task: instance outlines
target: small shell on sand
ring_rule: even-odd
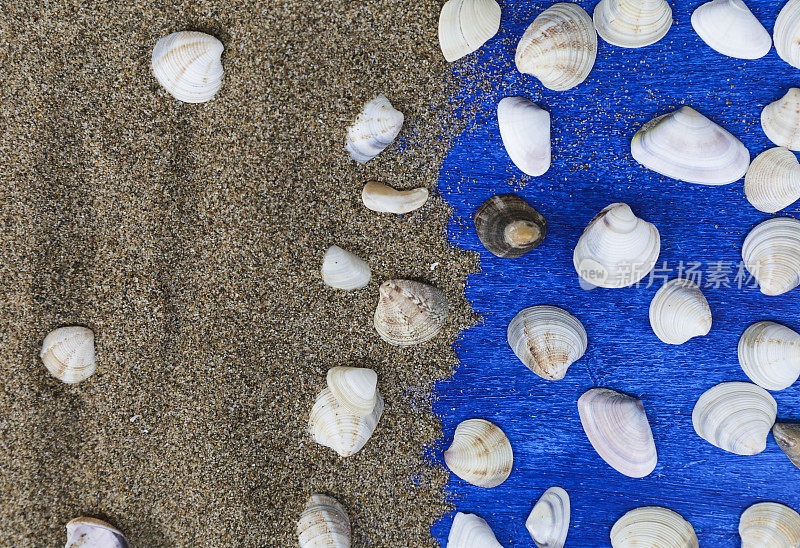
[[[65,383],[71,384],[78,383],[88,378],[94,373],[96,364],[95,358],[94,334],[91,329],[79,326],[57,328],[44,338],[40,356],[47,370],[55,377]]]
[[[364,187],[362,191],[362,201],[365,207],[373,211],[400,214],[408,213],[416,210],[423,206],[429,197],[428,189],[422,188],[400,191],[378,182],[368,182]]]
[[[220,58],[225,47],[217,38],[201,32],[183,31],[170,34],[157,42],[152,54],[151,67],[154,75],[164,89],[177,99],[187,103],[202,103],[211,100],[221,87],[224,73]]]
[[[298,540],[300,548],[351,548],[351,527],[349,517],[341,504],[333,498],[326,495],[314,494],[307,499],[304,509],[297,523]]]
[[[124,535],[118,530],[109,524],[99,519],[84,517],[80,517],[74,519],[67,523],[66,527],[67,531],[67,540],[65,548],[128,548],[129,545]]]

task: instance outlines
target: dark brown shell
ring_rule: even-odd
[[[792,423],[777,423],[773,426],[772,433],[777,443],[780,448],[789,458],[794,465],[800,468],[800,424]]]
[[[521,198],[513,194],[505,194],[492,197],[479,207],[475,215],[474,221],[479,239],[490,252],[499,257],[510,258],[517,258],[530,251],[540,245],[546,235],[546,221],[542,215]]]

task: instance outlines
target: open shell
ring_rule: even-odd
[[[489,198],[476,212],[474,220],[478,237],[485,247],[495,256],[507,258],[517,258],[539,246],[544,239],[546,232],[546,222],[543,216],[520,197],[512,194],[504,194]]]
[[[771,36],[742,0],[713,0],[698,7],[692,14],[691,23],[698,36],[709,46],[716,51],[731,57],[745,59],[757,59],[766,55],[772,47],[772,41]]]
[[[648,506],[634,509],[623,515],[612,527],[610,535],[612,548],[699,548],[698,539],[692,525],[679,514],[666,508],[655,506]]]
[[[94,548],[98,547],[107,548],[128,548],[129,544],[123,533],[104,521],[98,519],[85,517],[80,517],[71,520],[66,524],[67,538],[65,548]]]
[[[649,313],[650,323],[655,334],[664,343],[676,345],[682,344],[694,337],[703,336],[709,333],[712,323],[712,317],[710,308],[706,299],[697,285],[690,280],[679,278],[668,282],[659,289],[651,302]]]
[[[776,147],[765,151],[758,155],[752,163],[746,175],[744,188],[747,199],[758,210],[769,213],[775,213],[789,206],[800,198],[800,164],[794,154],[786,148]]]
[[[570,521],[570,500],[567,492],[559,487],[551,487],[546,491],[535,505],[526,521],[526,527],[532,539],[538,548],[563,548],[567,537]]]
[[[800,334],[782,325],[768,321],[762,321],[754,324],[747,328],[740,338],[738,345],[738,354],[739,362],[746,375],[755,383],[768,390],[782,390],[792,385],[800,376]]]
[[[772,502],[764,502],[752,505],[744,511],[740,518],[738,531],[741,538],[741,548],[797,548],[800,544],[800,515],[794,510],[785,505]]]
[[[773,436],[780,449],[787,455],[790,460],[796,467],[800,468],[800,424],[794,423],[776,423],[772,429]]]
[[[441,9],[438,30],[440,46],[445,59],[450,63],[477,50],[497,33],[499,29],[501,16],[501,9],[495,0],[448,0]]]
[[[438,289],[423,283],[406,280],[388,280],[379,287],[379,301],[374,316],[374,327],[381,338],[390,344],[398,346],[409,346],[422,343],[434,338],[442,328],[448,315],[448,302],[443,292]]]
[[[778,55],[789,64],[796,68],[800,68],[800,0],[788,0],[780,12],[776,20],[773,33],[773,39]]]
[[[297,530],[300,548],[351,548],[351,527],[349,518],[345,510],[340,503],[331,497],[320,494],[313,494],[307,499],[304,509],[297,523]]]
[[[766,136],[776,145],[795,151],[800,151],[800,88],[790,88],[786,94],[778,100],[769,104],[761,112],[761,125]]]
[[[348,367],[332,367],[327,374],[327,384],[333,395],[341,405],[358,417],[368,416],[374,409],[377,402],[377,373],[371,369]]]
[[[381,94],[367,103],[352,125],[348,129],[345,142],[345,147],[353,160],[363,164],[375,157],[394,141],[401,129],[404,121],[404,115],[393,107],[387,97]]]
[[[71,384],[78,383],[88,378],[94,373],[96,365],[95,357],[94,334],[91,329],[80,326],[71,326],[56,329],[48,334],[44,339],[40,353],[40,358],[51,375],[65,383]]]
[[[540,108],[528,99],[521,97],[506,97],[499,102],[497,109],[498,124],[502,140],[509,157],[520,170],[529,176],[539,176],[544,174],[549,168],[551,164],[551,125],[549,112]]]
[[[462,422],[456,428],[453,441],[449,448],[444,452],[444,459],[448,468],[461,479],[473,485],[489,488],[498,486],[504,482],[510,474],[513,466],[513,453],[509,440],[501,429],[489,421],[478,419],[470,419]]]
[[[326,285],[343,290],[351,290],[365,287],[371,280],[371,271],[369,265],[364,261],[354,254],[347,251],[333,244],[325,253],[321,269],[323,281]]]
[[[308,426],[309,432],[317,443],[335,450],[340,457],[348,457],[358,452],[367,442],[373,433],[383,412],[384,403],[380,393],[376,391],[376,399],[375,406],[367,416],[359,416],[352,412],[336,398],[330,388],[325,388],[318,395],[310,414]]]
[[[211,100],[221,87],[224,73],[221,61],[224,46],[217,38],[201,32],[183,31],[174,33],[162,38],[157,42],[152,54],[151,64],[152,72],[162,87],[178,100],[188,103],[202,103]]]
[[[667,34],[672,24],[672,11],[668,3],[664,0],[601,0],[597,5],[593,14],[594,25],[600,37],[614,45],[626,48],[639,48],[655,43]]]
[[[458,512],[453,521],[449,534],[447,544],[447,548],[503,548],[496,538],[491,528],[486,521],[477,515]]]
[[[750,231],[743,244],[742,254],[744,265],[758,282],[762,293],[772,296],[780,295],[794,289],[800,282],[800,221],[790,218],[781,217],[770,219],[761,223]]]
[[[428,190],[424,188],[419,188],[410,190],[400,191],[378,182],[369,182],[364,187],[362,191],[362,199],[364,206],[373,211],[400,214],[408,213],[420,208],[427,200],[429,196]]]

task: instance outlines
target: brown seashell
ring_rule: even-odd
[[[433,338],[442,328],[448,315],[448,300],[442,291],[426,284],[407,280],[388,280],[379,287],[380,297],[374,316],[374,327],[381,338],[388,343],[397,346],[410,346],[425,342]]]
[[[800,424],[794,423],[776,423],[772,429],[772,433],[780,449],[787,455],[790,460],[796,467],[800,468]]]
[[[495,196],[484,202],[476,212],[474,220],[478,237],[487,250],[499,257],[510,258],[517,258],[539,246],[545,237],[546,231],[546,222],[543,216],[529,205],[524,199],[512,194],[504,194]]]

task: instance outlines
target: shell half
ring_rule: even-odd
[[[707,335],[711,329],[712,321],[711,311],[706,299],[697,285],[690,280],[680,278],[669,281],[658,290],[650,304],[649,315],[651,327],[658,338],[664,343],[678,345],[685,343],[692,338]]]
[[[349,517],[341,504],[331,497],[320,494],[313,494],[307,499],[305,506],[297,523],[297,531],[300,548],[351,548],[351,527]]]
[[[371,281],[371,269],[367,263],[354,254],[347,251],[333,244],[325,253],[321,269],[324,284],[337,289],[350,290],[358,289],[366,286]]]
[[[740,338],[738,345],[738,356],[741,367],[751,381],[768,390],[782,390],[792,385],[800,376],[800,334],[782,325],[768,321],[762,321],[754,324],[747,328]]]
[[[776,145],[795,151],[800,151],[800,88],[790,88],[788,92],[780,99],[767,105],[761,112],[761,125],[766,136]]]
[[[762,293],[772,296],[780,295],[794,289],[800,282],[800,221],[791,218],[779,217],[762,222],[750,231],[743,244],[742,253],[744,265],[758,282]]]
[[[71,520],[66,524],[67,538],[65,548],[92,548],[96,547],[105,548],[128,548],[129,544],[123,533],[104,521],[98,519],[85,517],[80,517]]]
[[[153,74],[163,88],[175,98],[185,103],[202,103],[211,100],[222,86],[224,72],[221,61],[224,46],[217,38],[201,32],[183,31],[174,33],[162,38],[157,42],[152,54],[151,66]]]
[[[499,102],[497,109],[497,115],[500,134],[505,148],[512,162],[524,173],[531,176],[539,176],[544,174],[549,168],[551,164],[551,127],[550,114],[526,98],[520,97],[506,97]]]
[[[94,334],[91,329],[80,326],[72,326],[58,328],[49,333],[44,339],[40,353],[40,358],[51,375],[65,383],[72,384],[78,383],[90,377],[95,371],[96,364],[94,340]]]
[[[775,213],[789,206],[800,198],[800,164],[794,154],[786,148],[776,147],[765,151],[758,155],[752,163],[746,174],[744,188],[747,199],[758,210],[769,213]]]
[[[776,20],[773,33],[773,40],[779,57],[795,68],[800,68],[800,0],[789,0],[784,6],[780,12]]]
[[[664,0],[601,0],[596,7],[593,14],[594,25],[601,38],[607,42],[620,47],[629,48],[637,48],[650,45],[658,41],[666,35],[672,24],[672,11],[668,3]]]
[[[504,194],[492,197],[481,205],[475,215],[474,220],[478,237],[487,250],[496,256],[504,258],[517,258],[539,246],[546,236],[546,222],[543,216],[520,197],[512,194]]]
[[[373,211],[400,214],[408,213],[416,210],[423,206],[429,197],[428,189],[422,188],[400,191],[378,182],[369,182],[364,187],[362,191],[362,201],[365,207]]]
[[[498,32],[501,18],[501,9],[495,0],[448,0],[441,9],[438,27],[438,31],[440,46],[445,59],[449,62],[455,61],[477,50]]]
[[[757,59],[766,55],[772,47],[772,40],[771,36],[742,0],[713,0],[698,7],[691,16],[691,24],[698,36],[710,47],[721,54],[740,59]]]
[[[568,493],[560,487],[550,487],[541,497],[535,505],[526,521],[526,527],[532,539],[538,548],[564,548],[570,522],[570,501]]]
[[[513,453],[509,440],[501,429],[489,421],[478,419],[470,419],[462,422],[456,428],[453,441],[449,448],[444,452],[444,460],[450,471],[463,480],[473,485],[488,488],[495,487],[503,483],[509,476],[513,467]]]
[[[382,339],[390,344],[398,346],[410,346],[425,342],[436,336],[443,327],[448,315],[448,302],[443,292],[438,289],[423,283],[406,280],[388,280],[379,287],[379,301],[374,316],[374,328]]]
[[[800,544],[800,515],[794,510],[782,504],[771,502],[764,502],[752,505],[745,510],[740,518],[738,531],[741,538],[741,548],[797,548]]]
[[[378,396],[377,385],[377,373],[371,369],[350,367],[332,367],[327,374],[327,384],[333,395],[341,405],[358,417],[364,417],[372,413],[376,405]]]
[[[796,467],[800,468],[800,424],[794,423],[776,423],[772,429],[773,436],[778,446],[787,456]]]
[[[348,129],[345,142],[345,147],[352,159],[359,163],[365,163],[376,156],[392,143],[401,130],[404,120],[404,115],[393,107],[387,97],[381,94],[367,103],[352,125]]]
[[[491,528],[485,520],[478,515],[458,512],[453,521],[448,537],[447,548],[503,548],[496,538]]]
[[[380,393],[376,391],[376,402],[372,412],[365,416],[358,416],[341,403],[328,387],[319,393],[310,413],[308,426],[309,432],[317,443],[335,450],[340,457],[349,457],[362,449],[372,435],[383,412],[384,403]]]
[[[612,548],[635,548],[654,547],[665,548],[699,548],[698,539],[692,525],[679,514],[669,509],[656,506],[648,506],[634,509],[623,515],[612,527],[610,535]]]

